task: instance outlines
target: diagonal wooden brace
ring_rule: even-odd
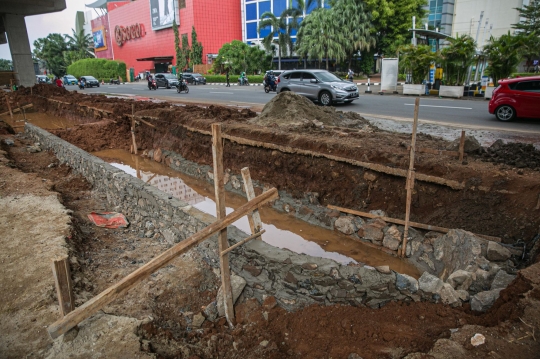
[[[244,187],[248,200],[255,198],[255,194],[250,174],[249,168],[245,166],[241,171],[244,183]],[[258,209],[255,209],[252,214],[248,214],[248,219],[252,235],[256,234],[262,230],[262,223]]]

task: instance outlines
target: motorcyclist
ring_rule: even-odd
[[[56,77],[55,82],[56,86],[59,87],[63,87],[63,83],[61,79],[58,77]]]
[[[86,85],[86,81],[85,78],[81,77],[79,80],[79,87],[80,89],[84,89]]]
[[[267,78],[266,81],[271,90],[275,90],[276,83],[275,82],[275,77],[273,71],[271,71],[267,74]]]
[[[181,89],[185,88],[184,87],[183,73],[179,72],[178,75],[178,85],[180,88]]]
[[[152,76],[149,72],[147,75],[148,87],[150,90],[152,87],[153,78]]]
[[[245,85],[247,80],[245,72],[242,72],[240,77],[240,81],[241,85]]]

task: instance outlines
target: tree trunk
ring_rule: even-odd
[[[278,69],[281,70],[281,46],[278,51]]]
[[[349,65],[348,69],[351,69],[352,67],[352,61],[353,55],[353,51],[351,51],[349,58]]]
[[[328,72],[329,68],[329,62],[328,53],[326,50],[326,69]]]

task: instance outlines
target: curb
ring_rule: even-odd
[[[369,83],[370,86],[378,86],[382,84],[379,82],[375,82],[373,83]],[[361,86],[366,86],[369,84],[366,82],[359,83],[361,82],[357,83],[356,84],[356,85]],[[399,82],[395,85],[400,86],[406,84],[402,82]]]
[[[220,85],[224,86],[227,84],[225,83],[207,83],[207,85]],[[243,85],[246,86],[262,86],[262,84],[250,84],[248,85]],[[230,83],[230,86],[240,86],[236,83]]]

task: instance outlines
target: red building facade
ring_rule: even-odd
[[[159,24],[159,17],[169,16],[167,21],[172,21],[172,10],[163,12],[163,8],[167,7],[176,11],[180,23],[179,30],[180,36],[186,35],[191,46],[191,34],[193,25],[197,33],[197,40],[203,44],[203,63],[207,63],[209,54],[217,54],[222,45],[233,40],[242,40],[241,2],[237,0],[138,0],[125,3],[120,6],[109,6],[116,3],[108,4],[108,33],[112,49],[112,55],[114,59],[124,61],[128,68],[134,68],[136,74],[146,71],[157,72],[164,71],[169,64],[176,65],[175,41],[173,27],[166,27],[158,30]],[[108,51],[99,51],[95,54],[101,58],[108,58]],[[92,26],[102,26],[102,17],[92,21]],[[150,7],[152,6],[160,7],[159,11]]]

